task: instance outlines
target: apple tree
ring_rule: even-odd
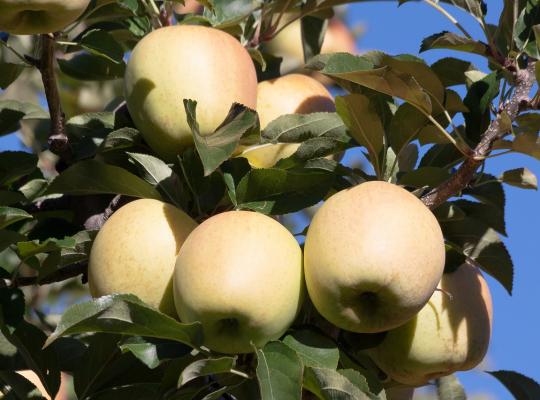
[[[515,266],[500,236],[505,236],[505,185],[536,190],[537,178],[525,167],[494,176],[484,171],[489,160],[515,151],[539,159],[540,0],[506,0],[497,25],[486,23],[487,0],[424,0],[448,18],[448,26],[421,39],[420,55],[433,49],[447,49],[449,56],[430,64],[416,54],[356,53],[353,39],[339,19],[345,0],[208,0],[197,2],[145,0],[0,0],[0,135],[18,133],[24,148],[0,153],[0,392],[5,399],[66,398],[65,382],[71,382],[71,399],[265,399],[410,399],[414,388],[435,383],[440,400],[465,399],[465,392],[453,373],[475,367],[487,353],[493,313],[489,288],[482,274],[489,274],[511,294]],[[540,399],[540,385],[517,371],[488,371],[518,399]],[[451,13],[459,7],[479,24],[484,37],[473,37]],[[468,60],[467,53],[485,58],[487,67],[481,69]]]

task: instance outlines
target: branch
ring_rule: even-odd
[[[39,60],[34,60],[35,65],[41,73],[43,83],[51,119],[51,129],[48,141],[49,149],[63,160],[68,161],[71,157],[72,150],[68,138],[65,133],[65,116],[61,105],[59,93],[56,80],[55,67],[55,39],[53,35],[49,34],[41,34],[41,56]]]
[[[480,141],[474,150],[472,156],[463,162],[455,174],[451,176],[448,180],[432,190],[421,198],[425,205],[432,209],[437,207],[466,188],[472,180],[477,169],[481,166],[491,149],[494,142],[508,133],[502,120],[505,116],[509,117],[512,122],[516,118],[524,104],[529,104],[529,95],[535,80],[535,62],[530,61],[526,69],[520,69],[515,72],[515,79],[516,83],[514,92],[512,96],[505,104],[482,136]]]

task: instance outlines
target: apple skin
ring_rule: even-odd
[[[141,132],[148,144],[164,159],[171,161],[186,148],[193,145],[192,133],[187,121],[183,103],[183,99],[192,99],[198,102],[196,113],[201,135],[206,136],[211,134],[224,120],[234,102],[240,103],[252,109],[256,109],[257,81],[255,67],[248,53],[234,37],[220,30],[208,27],[188,25],[177,25],[159,29],[149,34],[135,46],[127,66],[124,81],[125,92],[128,108],[136,126]]]
[[[188,323],[198,321],[202,323],[205,346],[217,352],[233,354],[254,352],[251,343],[260,348],[269,341],[277,339],[290,327],[299,311],[303,298],[304,283],[302,267],[302,252],[295,238],[286,228],[270,217],[252,211],[231,211],[215,215],[200,224],[190,235],[180,250],[176,264],[173,281],[175,306],[181,321]]]
[[[50,33],[60,31],[80,17],[88,6],[91,0],[28,0],[24,1],[18,0],[0,0],[0,31],[23,35]]]
[[[203,7],[198,1],[192,0],[185,0],[185,5],[177,4],[174,7],[175,12],[179,14],[185,14],[192,13],[197,14],[201,13]]]
[[[387,333],[385,339],[375,348],[370,350],[369,354],[378,366],[390,377],[396,381],[407,385],[418,386],[424,385],[430,380],[456,372],[472,369],[482,361],[488,349],[491,334],[492,318],[492,301],[488,285],[478,268],[469,264],[464,264],[455,271],[444,275],[439,286],[441,290],[435,291],[427,305],[419,312],[417,316],[404,325]]]
[[[316,80],[308,76],[300,74],[290,74],[271,80],[260,82],[257,89],[257,109],[261,125],[263,129],[272,121],[280,116],[288,114],[307,114],[317,112],[335,112],[335,106],[333,97],[325,87]],[[287,144],[282,143],[278,144],[268,144],[250,147],[244,150],[241,156],[247,158],[251,166],[257,168],[269,168],[276,164],[280,159],[290,156],[297,150],[300,144],[296,143]]]
[[[125,205],[116,211],[106,222],[97,235],[92,247],[89,260],[88,279],[91,295],[95,297],[117,293],[132,293],[148,304],[171,316],[176,317],[173,301],[172,286],[172,277],[177,255],[187,236],[198,224],[181,210],[169,204],[150,199],[139,199]]]
[[[308,292],[313,303],[321,315],[336,326],[348,331],[363,333],[373,333],[385,331],[402,325],[414,316],[429,300],[442,276],[445,262],[445,246],[440,226],[431,211],[415,196],[399,186],[379,181],[371,181],[339,192],[329,198],[316,212],[307,233],[304,251],[305,274]]]

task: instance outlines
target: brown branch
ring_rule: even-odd
[[[515,89],[513,95],[505,104],[482,136],[480,141],[474,150],[472,157],[463,162],[455,174],[442,184],[425,195],[421,199],[425,205],[432,209],[437,207],[445,202],[450,198],[458,194],[467,187],[474,177],[475,173],[490,152],[494,142],[508,133],[504,126],[503,118],[508,117],[513,121],[519,113],[523,105],[529,103],[529,98],[530,92],[535,81],[535,62],[530,61],[526,69],[517,70],[515,73]]]
[[[77,276],[84,273],[83,280],[86,275],[88,265],[85,261],[84,263],[78,263],[66,266],[59,269],[50,275],[40,280],[37,276],[29,277],[16,277],[13,281],[7,282],[3,279],[0,283],[0,286],[8,286],[12,288],[35,285],[43,285],[63,281]]]
[[[71,157],[71,147],[65,132],[65,116],[61,106],[60,97],[56,80],[55,67],[55,37],[51,34],[41,34],[41,57],[35,63],[41,74],[51,119],[51,129],[48,140],[49,148],[52,152],[56,154],[64,161],[68,161]]]

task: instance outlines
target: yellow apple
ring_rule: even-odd
[[[440,226],[431,211],[417,198],[405,189],[386,182],[372,181],[342,191],[330,197],[316,212],[307,233],[304,250],[306,283],[310,298],[321,315],[336,326],[345,330],[362,333],[382,332],[400,326],[412,318],[427,303],[442,276],[445,260],[445,246]]]
[[[254,351],[250,343],[260,347],[270,340],[278,339],[292,324],[301,306],[304,281],[302,267],[302,255],[300,247],[293,235],[274,219],[259,213],[247,211],[231,211],[218,214],[201,223],[189,236],[180,250],[174,273],[174,299],[178,315],[183,322],[201,321],[203,329],[205,345],[212,350],[223,353],[246,353]]]
[[[150,305],[172,316],[176,315],[173,302],[172,285],[172,276],[177,255],[185,239],[197,225],[188,215],[174,206],[153,199],[140,199],[124,205],[111,216],[100,230],[94,242],[89,259],[88,280],[91,294],[95,297],[117,293],[132,293]]]
[[[299,19],[289,25],[280,32],[271,40],[264,44],[265,49],[274,55],[283,58],[282,65],[282,71],[288,72],[300,68],[304,65],[304,57],[302,41],[301,24]],[[357,53],[354,35],[341,20],[334,18],[329,21],[320,54],[339,52]]]
[[[124,82],[127,105],[135,124],[147,142],[159,155],[168,160],[172,160],[187,147],[193,144],[192,132],[187,122],[183,99],[192,99],[197,101],[197,119],[201,135],[208,136],[223,122],[232,104],[236,102],[255,109],[257,93],[257,79],[254,65],[246,49],[232,36],[220,30],[202,26],[180,25],[161,28],[149,34],[136,45],[127,66]]]
[[[290,74],[271,80],[260,82],[257,89],[257,109],[263,130],[272,120],[286,114],[307,114],[315,112],[334,112],[335,108],[333,97],[323,85],[309,76],[298,74]],[[270,168],[281,159],[290,156],[296,151],[300,144],[293,143],[289,144],[268,144],[246,148],[240,156],[247,158],[253,168]]]
[[[455,271],[444,275],[440,283],[439,290],[434,293],[426,306],[419,312],[417,316],[404,325],[388,333],[380,345],[371,350],[370,354],[378,366],[390,377],[396,381],[407,385],[420,386],[426,384],[429,380],[448,375],[454,372],[472,369],[481,362],[487,351],[491,334],[492,316],[492,303],[489,288],[480,271],[470,264],[464,264]],[[411,279],[418,279],[411,275]]]
[[[185,0],[185,4],[183,5],[179,4],[175,4],[174,9],[176,13],[181,14],[195,13],[199,13],[201,12],[203,7],[202,6],[198,1],[192,0]]]
[[[16,372],[34,384],[42,396],[47,400],[51,400],[51,399],[37,374],[32,370],[22,370]],[[61,383],[58,392],[53,400],[69,400],[68,379],[68,375],[64,373],[61,373]],[[0,396],[0,399],[4,398]]]
[[[49,33],[63,30],[68,25],[72,23],[81,16],[91,1],[88,0],[0,0],[0,31],[5,31],[14,34],[36,34]]]

